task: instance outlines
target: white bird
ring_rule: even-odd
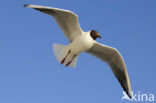
[[[66,65],[64,66],[75,67],[76,65],[77,58],[81,53],[86,52],[106,62],[110,67],[112,71],[120,83],[124,90],[130,98],[132,97],[132,93],[131,86],[127,70],[124,62],[122,57],[118,51],[114,48],[101,44],[95,41],[98,38],[102,38],[96,30],[92,30],[87,32],[84,32],[80,27],[78,20],[78,16],[74,13],[68,10],[58,9],[59,8],[48,7],[36,5],[31,5],[27,4],[23,6],[30,8],[33,8],[37,10],[50,15],[54,18],[61,29],[62,30],[69,41],[71,43],[68,45],[53,44],[53,50],[57,60],[62,64]]]

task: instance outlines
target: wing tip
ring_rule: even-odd
[[[132,99],[132,95],[128,94],[129,98]]]
[[[31,5],[29,4],[24,4],[24,7],[29,7]]]
[[[125,91],[129,98],[132,99],[132,92],[130,91]]]

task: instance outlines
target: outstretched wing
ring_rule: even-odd
[[[35,5],[31,5],[27,4],[23,6],[30,8],[33,8],[37,10],[50,15],[53,16],[59,26],[66,36],[70,42],[76,38],[76,37],[81,35],[83,32],[79,25],[78,16],[74,13],[70,11],[56,8],[41,6]]]
[[[124,90],[131,99],[132,95],[131,86],[128,74],[126,67],[121,55],[120,54],[115,48],[112,48],[108,46],[103,45],[99,43],[95,42],[93,45],[87,52],[88,53],[104,61],[110,66],[112,71],[120,83]]]

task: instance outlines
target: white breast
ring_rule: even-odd
[[[78,37],[70,44],[69,45],[70,50],[71,49],[73,55],[74,52],[74,56],[76,54],[77,55],[88,50],[90,48],[91,48],[95,41],[91,38],[90,33],[91,32],[85,32],[84,34],[79,37]]]

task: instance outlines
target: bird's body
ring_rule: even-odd
[[[82,53],[85,52],[91,48],[95,41],[95,39],[94,41],[90,35],[90,31],[87,32],[84,32],[79,36],[73,40],[70,44],[63,48],[59,54],[58,59],[59,62],[67,66],[68,66],[67,63],[71,61],[71,63],[72,64],[72,62],[73,62],[75,61],[71,59],[73,59]],[[68,65],[71,67],[74,67],[75,65]],[[65,58],[64,63],[62,60]]]
[[[88,53],[106,62],[110,67],[116,78],[117,78],[124,90],[130,98],[132,97],[132,93],[131,86],[126,66],[122,57],[118,51],[117,49],[101,44],[95,41],[97,38],[101,38],[101,37],[97,31],[93,30],[86,32],[85,32],[80,28],[78,20],[78,16],[74,13],[68,10],[66,10],[55,8],[42,6],[34,5],[24,5],[24,6],[29,8],[33,8],[37,10],[52,16],[56,21],[59,26],[67,38],[69,42],[69,45],[65,45],[55,44],[53,46],[54,53],[56,57],[57,60],[62,64],[63,64],[68,67],[75,67],[78,55],[79,55],[84,52]]]
[[[83,52],[85,52],[90,48],[91,48],[95,41],[91,38],[90,34],[90,30],[89,32],[85,32],[81,35],[73,40],[74,41],[70,43],[68,47],[70,50],[71,48],[71,54],[72,52],[75,56],[75,54],[78,55]]]

